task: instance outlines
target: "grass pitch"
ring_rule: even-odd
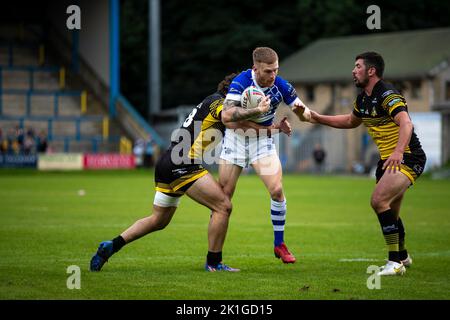
[[[114,238],[136,220],[150,213],[154,193],[153,172],[144,170],[111,172],[46,173],[26,170],[0,170],[0,299],[130,299],[175,300],[256,299],[260,300],[309,299],[450,299],[450,181],[421,178],[406,194],[401,215],[406,229],[406,244],[415,262],[404,276],[382,278],[380,289],[368,290],[368,265],[384,265],[386,250],[378,222],[368,203],[374,186],[374,179],[359,177],[285,175],[283,180],[288,206],[285,240],[297,259],[297,264],[283,265],[273,254],[273,233],[270,218],[270,202],[268,194],[258,176],[241,175],[233,202],[234,207],[224,250],[224,263],[241,268],[241,273],[207,273],[203,269],[207,248],[208,209],[184,197],[170,225],[164,230],[149,235],[125,247],[106,264],[101,272],[89,273],[89,262],[100,241]],[[67,268],[73,264],[81,268],[81,289],[67,289]]]

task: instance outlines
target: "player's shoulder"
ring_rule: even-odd
[[[225,98],[224,95],[219,92],[216,92],[204,98],[202,102],[201,102],[199,106],[197,106],[198,111],[196,114],[196,118],[197,120],[201,119],[205,119],[208,115],[209,114],[211,114],[213,118],[218,119],[219,119],[219,115],[222,110],[224,98]]]
[[[224,100],[225,97],[219,92],[216,92],[204,98],[201,104],[202,104],[202,107],[209,107],[210,105],[219,103]]]
[[[290,95],[297,96],[296,91],[294,87],[290,82],[279,76],[278,75],[275,79],[274,86],[275,86],[281,91],[283,95]]]
[[[229,88],[228,94],[234,95],[235,94],[240,95],[243,91],[246,88],[252,85],[253,80],[252,79],[252,71],[253,70],[249,69],[247,70],[242,72],[234,78]]]
[[[376,92],[375,92],[377,96],[378,96],[383,100],[387,97],[391,95],[400,95],[400,92],[390,83],[380,80],[375,86],[374,88]]]
[[[251,84],[253,80],[252,79],[252,70],[250,69],[246,69],[248,70],[243,71],[234,78],[232,82],[234,83],[237,82],[244,84],[245,83]]]
[[[278,75],[277,75],[275,79],[275,80],[274,84],[279,87],[293,86],[287,81],[287,80]]]
[[[279,76],[278,75],[275,79],[274,86],[276,86],[281,93],[283,97],[284,102],[288,105],[290,105],[297,97],[297,93],[295,87],[289,82],[283,78]]]

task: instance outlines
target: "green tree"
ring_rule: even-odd
[[[165,0],[161,2],[162,80],[162,109],[173,108],[182,104],[197,104],[208,94],[214,91],[217,83],[227,74],[252,67],[251,54],[253,49],[258,46],[270,46],[278,52],[281,60],[320,38],[379,32],[386,32],[436,27],[450,26],[450,2],[435,0],[399,0],[395,1],[349,0],[291,0],[276,2],[268,0],[255,1],[229,0],[195,0],[189,1]],[[147,116],[148,52],[148,0],[122,1],[121,44],[121,82],[122,90],[143,115]],[[381,30],[368,30],[366,26],[367,15],[366,10],[370,4],[377,4],[381,10]]]

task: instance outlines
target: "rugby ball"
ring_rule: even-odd
[[[249,86],[242,92],[241,99],[241,106],[246,109],[249,109],[257,107],[260,102],[265,96],[265,95],[261,90],[254,86]]]

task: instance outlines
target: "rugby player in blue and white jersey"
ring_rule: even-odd
[[[124,246],[146,235],[165,228],[170,222],[179,204],[181,197],[185,194],[197,202],[211,209],[210,221],[208,227],[208,252],[206,257],[205,270],[210,272],[219,271],[240,271],[224,264],[222,260],[222,252],[228,225],[229,216],[231,212],[231,203],[211,174],[202,165],[202,159],[222,138],[222,134],[225,129],[224,121],[231,124],[234,112],[233,107],[223,112],[223,102],[231,82],[236,74],[227,75],[218,85],[217,92],[207,97],[197,106],[193,110],[186,119],[179,130],[179,134],[173,134],[170,147],[159,157],[155,167],[155,187],[156,191],[151,215],[138,220],[114,239],[101,242],[90,263],[90,271],[100,271],[109,258]],[[240,124],[233,124],[240,128],[249,128],[257,130],[279,130],[290,135],[290,125],[284,118],[279,124],[268,127],[264,127],[251,123],[247,124],[246,118],[264,113],[269,110],[269,102],[266,98],[255,108],[240,112],[238,119]]]
[[[219,182],[227,195],[231,198],[234,192],[238,178],[243,168],[250,164],[263,182],[270,194],[271,200],[271,217],[274,233],[274,255],[285,263],[295,263],[296,259],[289,251],[284,241],[284,233],[286,214],[286,200],[282,185],[282,169],[273,138],[268,135],[262,135],[250,137],[241,130],[236,130],[227,126],[223,143],[221,157],[222,161],[219,167]],[[241,106],[241,95],[248,86],[255,86],[263,91],[266,97],[270,97],[270,106],[269,111],[251,118],[246,119],[263,126],[271,126],[274,121],[276,110],[282,102],[296,110],[309,110],[298,97],[294,88],[291,84],[277,75],[279,70],[278,55],[273,49],[266,47],[258,47],[253,52],[253,68],[240,73],[232,82],[224,102],[224,110],[234,108],[232,121],[237,121],[247,114],[249,110],[242,108],[236,108]]]

